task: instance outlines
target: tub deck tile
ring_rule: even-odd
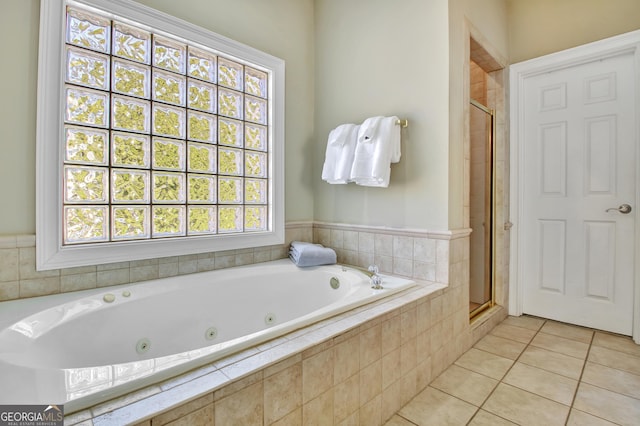
[[[186,373],[173,378],[167,380],[159,384],[160,388],[164,391],[191,381],[198,378],[215,371],[219,369],[215,365],[211,364]]]
[[[65,416],[64,421],[65,426],[73,426],[82,424],[84,422],[88,422],[91,424],[92,415],[90,409],[85,410],[70,414]]]
[[[284,343],[288,340],[287,337],[283,336],[281,337],[275,338],[266,342],[263,343],[257,346],[257,350],[264,351],[276,346],[280,345]]]
[[[300,329],[287,334],[287,339],[291,340],[310,333],[325,326],[326,325],[325,320],[324,320],[309,325]]]
[[[218,371],[214,371],[206,375],[180,385],[174,387],[166,391],[160,392],[143,399],[118,407],[114,407],[116,400],[112,401],[112,410],[103,414],[98,415],[94,414],[93,422],[94,426],[103,426],[118,424],[131,424],[143,421],[152,417],[160,412],[168,410],[205,395],[207,393],[227,383],[229,380],[225,375]]]
[[[279,358],[272,353],[272,351],[265,351],[226,366],[220,370],[223,374],[231,380],[239,379],[245,377],[266,365],[269,365],[276,362]]]
[[[214,361],[214,365],[219,369],[221,369],[225,367],[236,363],[246,358],[248,358],[260,352],[256,347],[252,347],[230,355],[221,359]]]
[[[155,386],[149,386],[116,398],[95,406],[91,410],[94,417],[98,417],[121,407],[126,406],[145,399],[151,396],[162,393],[162,389],[158,386],[154,385]]]

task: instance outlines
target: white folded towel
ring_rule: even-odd
[[[350,174],[350,179],[361,186],[387,187],[390,179],[390,163],[397,163],[400,159],[400,127],[396,124],[399,117],[374,117],[366,119],[359,129],[353,164]]]
[[[345,184],[349,182],[351,169],[353,162],[356,145],[356,140],[359,126],[355,124],[343,124],[332,130],[329,135],[326,148],[325,159],[322,172],[322,180],[332,184]]]
[[[308,243],[308,242],[293,241],[290,247],[289,256],[294,263],[298,266],[303,267],[331,264],[335,264],[337,261],[337,257],[335,252],[333,249],[325,247],[319,244]]]

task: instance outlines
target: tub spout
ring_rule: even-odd
[[[383,289],[382,285],[382,279],[378,274],[379,271],[377,266],[375,265],[370,265],[368,269],[368,270],[371,274],[370,275],[370,280],[372,285],[371,288],[376,290]]]
[[[368,276],[370,280],[372,289],[376,289],[378,290],[383,289],[382,285],[383,279],[378,274],[379,270],[376,265],[370,265],[367,270],[361,267],[355,266],[350,265],[349,267],[354,269]],[[343,266],[343,271],[347,270],[345,266]]]

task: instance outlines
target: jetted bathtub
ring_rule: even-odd
[[[287,259],[270,262],[130,284],[0,303],[0,404],[67,404],[65,411],[74,411],[168,378],[324,319],[410,287],[415,282],[395,277],[383,276],[383,290],[372,290],[368,275],[354,268],[339,265],[299,268]]]

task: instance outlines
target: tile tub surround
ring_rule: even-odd
[[[422,233],[392,232],[386,230],[378,233],[371,229],[334,227],[327,235],[326,227],[320,226],[313,230],[313,241],[332,246],[325,238],[333,235],[333,246],[340,256],[345,256],[338,245],[342,236],[342,248],[364,254],[386,256],[382,244],[376,252],[376,239],[402,241],[395,253],[391,251],[391,269],[395,261],[411,255],[418,259],[446,260],[447,267],[442,279],[448,283],[418,280],[422,284],[440,286],[436,292],[425,295],[420,287],[327,320],[268,343],[232,356],[186,375],[74,414],[67,419],[67,424],[163,424],[175,421],[181,424],[381,424],[424,388],[456,359],[506,317],[506,310],[496,307],[469,325],[465,265],[468,237],[446,238],[437,251],[439,238],[434,238],[436,249],[429,255],[417,248],[429,238]],[[288,239],[311,240],[309,226],[292,227]],[[358,239],[357,250],[353,245],[354,234]],[[404,249],[412,246],[414,251],[409,254]]]
[[[338,410],[350,415],[377,397],[379,403],[382,390],[382,371],[383,355],[393,352],[393,360],[400,366],[401,352],[405,351],[405,369],[411,372],[413,380],[417,382],[418,370],[424,378],[431,373],[431,362],[423,361],[418,369],[417,354],[419,333],[423,344],[431,346],[430,333],[432,319],[430,314],[431,300],[442,296],[444,286],[431,283],[421,283],[421,285],[391,297],[294,332],[275,340],[228,357],[186,374],[77,413],[66,419],[67,425],[92,419],[92,424],[129,424],[151,417],[154,424],[162,423],[162,419],[182,417],[178,414],[189,414],[211,404],[216,408],[211,412],[219,424],[268,424],[304,410],[307,416],[317,417],[327,402],[334,403],[333,393],[342,391],[359,397]],[[394,377],[385,379],[390,385],[401,379],[400,369],[393,368]],[[367,392],[375,390],[371,395],[359,393],[361,380]],[[378,385],[371,388],[371,379]],[[171,411],[159,414],[164,408]],[[397,391],[402,391],[398,382]],[[405,398],[406,403],[413,393]],[[407,332],[402,333],[403,325]]]
[[[432,294],[419,294],[416,289],[322,322],[159,384],[70,415],[65,424],[163,424],[175,421],[182,424],[228,424],[236,421],[241,424],[320,424],[381,424],[427,385],[506,316],[506,310],[497,306],[470,325],[468,315],[468,230],[430,232],[307,222],[286,223],[286,244],[280,246],[166,258],[39,273],[35,271],[34,236],[0,237],[0,272],[0,300],[81,289],[71,285],[87,279],[89,288],[279,259],[287,256],[288,245],[292,240],[311,241],[335,248],[340,262],[362,267],[375,263],[384,272],[443,287]],[[111,277],[118,282],[102,283],[105,277]]]
[[[464,263],[469,261],[468,249],[470,229],[435,232],[419,230],[408,230],[378,227],[371,227],[322,223],[315,222],[313,226],[313,241],[334,249],[338,256],[338,262],[364,267],[374,264],[378,266],[381,272],[420,280],[433,281],[445,284],[468,281],[468,275],[463,275],[465,270]]]
[[[285,234],[285,244],[271,246],[150,259],[45,271],[36,271],[36,260],[35,235],[0,236],[0,302],[10,300],[32,297],[132,283],[155,279],[233,267],[287,258],[289,243],[294,240],[311,241],[312,235],[312,224],[308,222],[287,224]]]
[[[451,289],[440,284],[420,282],[418,286],[387,298],[294,332],[281,338],[233,355],[196,370],[116,399],[70,415],[65,420],[66,425],[118,425],[127,424],[160,425],[169,423],[197,425],[346,424],[380,425],[423,389],[461,354],[506,315],[500,307],[486,317],[486,321],[473,328],[468,325],[468,312],[461,302],[455,311],[443,308],[451,299]]]

